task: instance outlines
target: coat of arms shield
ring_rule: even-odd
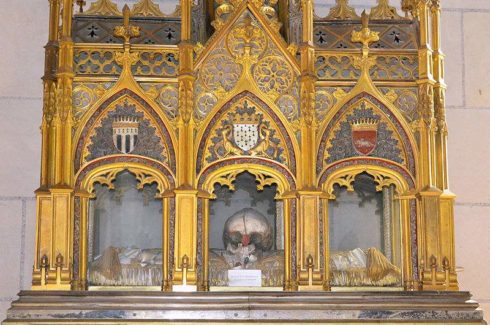
[[[244,151],[248,151],[253,148],[257,145],[259,139],[258,124],[250,124],[238,123],[233,125],[233,137],[235,145]]]
[[[368,155],[373,152],[376,147],[377,143],[377,135],[378,121],[373,119],[361,119],[351,123],[352,131],[352,143],[355,150],[358,154],[363,155]]]
[[[112,125],[113,131],[113,142],[118,151],[124,154],[128,154],[132,152],[135,148],[137,144],[139,131],[139,123],[137,118],[129,116],[120,116],[115,118]]]

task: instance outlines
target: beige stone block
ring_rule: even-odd
[[[20,274],[21,238],[22,208],[22,204],[20,200],[5,200],[0,199],[0,229],[0,235],[1,260],[0,293],[0,297],[14,297],[19,291]]]
[[[490,268],[490,261],[487,256],[490,256],[490,236],[487,235],[490,228],[490,206],[466,206],[457,205],[455,211],[456,264],[464,269],[458,274],[458,278],[461,290],[471,291],[475,299],[490,299],[490,279],[488,276]]]
[[[0,324],[4,319],[5,321],[7,311],[10,307],[11,306],[11,302],[18,298],[14,297],[16,298],[11,297],[7,297],[1,298],[0,296]]]
[[[42,109],[42,100],[25,100],[0,98],[0,145],[1,149],[0,170],[0,195],[7,196],[24,196],[33,197],[33,191],[39,187],[40,167],[40,160],[41,136],[39,127],[41,123]]]
[[[44,69],[44,51],[43,46],[47,43],[48,23],[48,18],[49,2],[42,0],[19,1],[15,0],[2,0],[0,3],[0,30],[2,30],[2,35],[0,69],[0,96],[27,97],[42,97],[42,83],[40,79],[42,77]]]
[[[449,180],[450,188],[457,196],[457,202],[490,203],[490,174],[488,168],[488,163],[490,160],[490,147],[487,140],[490,139],[490,128],[488,128],[488,122],[490,119],[490,110],[462,109],[447,110],[447,116],[449,132],[448,152],[449,168]]]
[[[465,1],[459,0],[443,0],[445,1],[441,1],[441,5],[444,9],[459,10],[471,10],[486,9],[490,9],[490,2],[487,0],[463,0]]]
[[[24,236],[23,272],[22,277],[22,290],[28,290],[31,288],[32,280],[32,273],[34,261],[35,244],[36,228],[36,203],[34,199],[26,199],[25,202],[26,209],[25,218],[26,224]]]
[[[490,43],[482,40],[490,40],[490,12],[465,12],[463,16],[464,31],[465,71],[465,85],[466,107],[490,107],[490,78],[487,77],[490,75],[490,67],[488,54],[490,50]]]
[[[463,53],[462,49],[461,12],[443,12],[442,19],[442,26],[443,30],[442,37],[442,49],[446,56],[445,61],[445,81],[448,87],[448,90],[446,94],[446,104],[448,107],[455,106],[463,106]]]
[[[487,321],[487,324],[490,320],[490,299],[487,299],[483,301],[485,302],[479,302],[480,304],[480,309],[483,310],[484,314],[484,320]]]

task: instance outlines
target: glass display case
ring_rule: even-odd
[[[162,286],[162,200],[157,198],[157,188],[156,184],[144,186],[141,190],[137,188],[138,183],[134,175],[127,171],[125,171],[117,175],[112,188],[99,184],[94,185],[95,197],[90,201],[89,214],[88,282],[90,286]]]
[[[215,192],[216,198],[210,203],[209,232],[209,278],[210,286],[220,287],[233,286],[229,270],[236,270],[235,275],[240,277],[241,271],[250,270],[255,270],[255,276],[260,278],[257,284],[262,287],[277,287],[282,288],[284,273],[284,240],[282,203],[276,201],[277,185],[265,187],[263,191],[258,191],[255,176],[246,172],[237,176],[234,185],[235,189],[231,190],[227,187],[215,184]]]
[[[402,279],[400,254],[401,250],[400,233],[400,215],[398,205],[394,197],[394,186],[384,187],[382,191],[378,191],[374,178],[366,173],[358,174],[353,184],[353,191],[349,191],[344,187],[336,185],[334,189],[335,200],[331,200],[329,206],[329,220],[330,230],[329,234],[330,252],[330,277],[332,286],[352,287],[357,286],[402,286]]]

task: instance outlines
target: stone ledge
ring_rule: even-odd
[[[331,323],[374,324],[378,323],[445,324],[451,323],[464,324],[484,324],[483,315],[476,302],[470,300],[471,296],[468,292],[213,292],[179,293],[113,291],[109,292],[37,291],[22,291],[7,313],[7,319],[3,324],[130,324],[170,323],[181,324],[188,322],[197,323],[203,322],[220,323],[226,322],[295,323],[313,322],[318,323]]]

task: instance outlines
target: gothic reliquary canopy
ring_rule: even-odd
[[[447,183],[444,58],[440,45],[440,3],[435,0],[402,0],[400,12],[386,0],[379,0],[369,13],[356,11],[346,0],[337,0],[330,5],[312,0],[139,0],[123,6],[123,1],[105,0],[90,1],[50,0],[51,20],[44,81],[44,100],[41,186],[37,192],[37,230],[33,290],[100,291],[257,291],[375,291],[380,292],[458,291],[454,251],[453,197]]]

